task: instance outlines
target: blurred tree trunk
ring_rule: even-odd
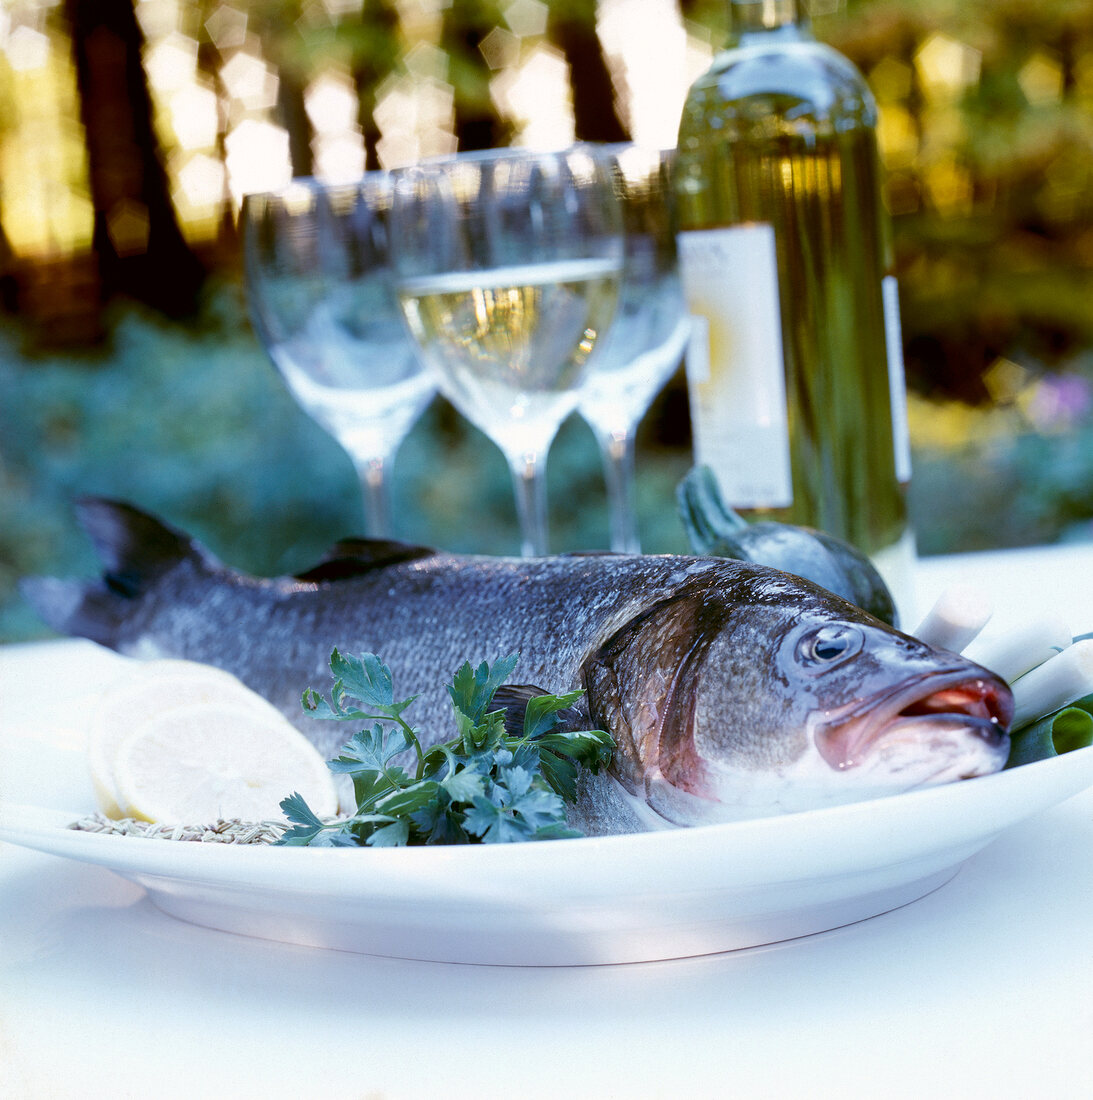
[[[548,31],[550,38],[563,53],[569,65],[575,125],[575,136],[578,141],[617,142],[629,140],[627,131],[616,111],[613,83],[596,29],[596,0],[569,0],[552,7]]]
[[[246,9],[245,21],[248,32],[258,37],[267,61],[273,66],[277,74],[276,120],[288,133],[291,173],[293,177],[311,176],[314,169],[312,142],[314,131],[306,110],[304,97],[309,81],[314,74],[313,60],[308,54],[298,30],[302,4],[297,0],[251,0]],[[220,66],[227,59],[210,44],[206,71],[215,79]],[[203,14],[217,6],[216,0],[204,0]],[[198,57],[206,58],[203,46]]]
[[[142,33],[136,20],[132,0],[65,0],[65,10],[71,29],[81,110],[88,152],[91,196],[95,214],[92,248],[97,255],[103,298],[122,292],[176,318],[195,310],[205,271],[180,232],[153,128],[151,103],[141,61]]]
[[[364,32],[360,39],[360,46],[355,52],[353,75],[360,101],[359,118],[365,142],[367,171],[380,168],[377,146],[382,136],[374,119],[374,112],[377,101],[376,88],[394,70],[399,54],[399,18],[397,8],[390,0],[363,0],[360,22]]]
[[[7,236],[0,221],[0,309],[14,314],[18,306],[18,284],[14,268],[14,255]]]
[[[312,175],[314,166],[313,154],[311,142],[313,134],[311,123],[306,112],[304,95],[306,86],[295,73],[284,67],[278,67],[278,115],[289,136],[289,153],[293,177],[306,177]]]
[[[491,72],[479,47],[481,42],[502,20],[495,4],[482,4],[479,0],[453,0],[444,17],[440,46],[447,53],[449,61],[448,78],[454,89],[455,131],[458,149],[464,151],[495,148],[507,143],[510,129],[501,121],[491,98],[489,84]]]

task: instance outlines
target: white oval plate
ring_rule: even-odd
[[[658,960],[714,953],[775,942],[846,925],[914,901],[948,881],[962,864],[1004,830],[1093,784],[1093,747],[987,777],[861,803],[736,823],[635,835],[534,843],[393,849],[312,849],[189,843],[78,832],[66,828],[72,813],[9,804],[0,808],[0,840],[103,866],[143,886],[154,904],[168,914],[199,925],[278,941],[392,957],[452,962],[521,965],[583,965]]]

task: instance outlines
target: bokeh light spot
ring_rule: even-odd
[[[292,174],[289,147],[289,134],[285,129],[270,122],[254,119],[245,119],[233,128],[224,139],[229,188],[233,201],[238,204],[244,194],[280,189],[290,181]]]
[[[979,82],[982,58],[981,51],[942,33],[938,32],[929,36],[915,54],[915,66],[927,97],[936,100],[955,99]]]
[[[547,29],[549,13],[548,5],[537,0],[514,0],[504,7],[502,13],[505,20],[512,32],[519,37],[535,37],[544,35]]]

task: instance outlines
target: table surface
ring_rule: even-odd
[[[0,1095],[15,1097],[294,1097],[316,1095],[376,1097],[524,1097],[825,1096],[1085,1097],[1093,1080],[1093,795],[1093,788],[1007,832],[970,860],[947,886],[906,907],[848,927],[767,947],[670,962],[586,968],[508,968],[409,962],[279,944],[187,925],[155,910],[139,887],[103,869],[0,843]],[[917,607],[926,607],[949,582],[972,581],[995,598],[995,633],[1044,610],[1061,612],[1078,632],[1093,629],[1093,546],[1024,550],[924,560],[917,572]],[[110,656],[87,642],[50,642],[0,648],[0,737],[78,737],[80,707],[109,669]]]

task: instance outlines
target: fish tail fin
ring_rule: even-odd
[[[98,497],[83,497],[76,504],[77,515],[105,568],[101,577],[91,581],[30,576],[19,583],[24,596],[45,623],[58,633],[86,638],[115,648],[121,623],[131,613],[133,605],[157,578],[188,558],[211,564],[211,557],[191,539],[152,516],[127,504]]]
[[[61,635],[86,638],[112,648],[116,648],[116,638],[121,619],[120,600],[102,581],[89,582],[41,576],[33,576],[20,579],[19,588],[23,596],[46,625]]]

